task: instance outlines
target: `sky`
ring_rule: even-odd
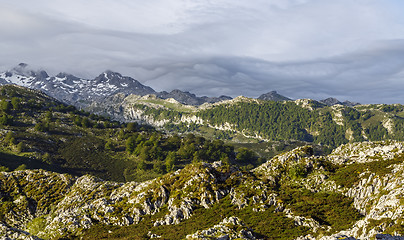
[[[178,89],[199,95],[216,96],[220,95],[257,97],[262,94],[274,90],[283,95],[295,99],[302,98],[323,99],[329,97],[363,103],[404,103],[404,1],[400,0],[147,0],[51,0],[0,0],[0,70],[10,69],[22,61],[32,68],[45,70],[50,74],[65,72],[84,78],[93,78],[108,69],[134,78],[158,91]]]

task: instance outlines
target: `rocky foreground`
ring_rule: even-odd
[[[115,233],[132,226],[148,226],[143,238],[169,238],[163,234],[175,226],[181,227],[183,222],[189,225],[209,214],[213,214],[205,222],[197,226],[182,236],[177,234],[178,239],[380,239],[404,239],[400,235],[404,233],[404,142],[387,141],[385,142],[367,142],[342,145],[327,156],[314,156],[312,148],[305,146],[277,156],[250,172],[242,171],[234,167],[218,162],[212,164],[196,163],[156,179],[141,183],[134,182],[120,183],[105,181],[89,175],[78,177],[39,170],[29,170],[0,173],[0,239],[48,239],[94,237],[92,229],[97,227],[104,238],[114,239]],[[253,221],[254,215],[260,219]],[[113,229],[108,226],[118,226]]]

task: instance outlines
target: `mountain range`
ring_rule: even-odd
[[[28,64],[21,63],[16,67],[0,74],[0,84],[14,84],[35,89],[40,90],[58,99],[70,104],[79,105],[86,102],[97,101],[106,97],[119,93],[126,95],[133,94],[142,96],[150,94],[153,94],[162,99],[173,98],[180,102],[191,105],[200,105],[206,102],[214,102],[231,99],[232,98],[227,96],[213,97],[198,97],[191,93],[181,91],[177,89],[170,92],[157,92],[150,87],[142,85],[140,82],[130,77],[123,76],[119,73],[110,71],[106,71],[102,73],[94,79],[85,79],[77,77],[67,73],[60,73],[55,76],[50,76],[44,71],[34,71],[29,69]]]
[[[123,76],[119,73],[107,70],[93,79],[88,79],[80,78],[68,73],[60,73],[55,76],[49,76],[47,72],[43,70],[36,71],[29,68],[28,64],[24,63],[20,63],[19,65],[7,71],[0,73],[0,84],[14,84],[43,91],[47,94],[67,103],[82,107],[94,101],[98,101],[119,93],[126,95],[130,94],[142,96],[152,94],[159,98],[164,99],[172,98],[183,104],[196,106],[206,103],[213,103],[233,99],[229,96],[209,97],[204,96],[199,97],[189,92],[176,89],[169,92],[166,91],[158,92],[151,88],[142,84],[137,80],[127,76]],[[281,95],[275,91],[271,91],[258,97],[258,99],[276,101],[286,101],[291,99]],[[334,105],[338,104],[350,106],[358,105],[349,101],[341,102],[333,98],[328,98],[319,102],[329,105]]]

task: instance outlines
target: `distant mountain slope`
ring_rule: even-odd
[[[156,94],[157,97],[164,99],[172,98],[183,104],[196,106],[197,105],[201,105],[204,103],[212,103],[233,99],[229,96],[211,97],[202,96],[204,97],[198,97],[194,94],[188,92],[184,92],[180,90],[176,89],[170,92],[170,93],[163,91]]]
[[[279,94],[275,91],[270,91],[272,92],[269,92],[265,94],[260,95],[258,98],[258,99],[263,100],[280,101],[287,101],[292,99],[286,97]]]
[[[358,103],[347,101],[341,102],[337,99],[335,98],[330,98],[332,97],[325,99],[319,101],[329,106],[338,105],[336,104],[347,106],[354,107],[352,106],[360,105],[360,103]]]

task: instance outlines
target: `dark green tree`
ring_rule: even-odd
[[[49,122],[51,122],[53,118],[53,113],[51,111],[47,111],[45,114],[45,120]]]
[[[7,113],[11,110],[12,106],[10,102],[6,100],[1,100],[0,105],[1,110]]]
[[[12,138],[14,138],[14,135],[12,131],[11,131],[7,132],[7,133],[4,139],[5,142],[9,143]]]
[[[137,123],[135,122],[129,122],[127,125],[126,130],[127,128],[127,131],[131,132],[135,132],[137,129]]]
[[[168,172],[170,172],[174,170],[175,168],[176,163],[177,165],[177,154],[174,152],[169,152],[165,160],[166,170]]]
[[[236,160],[242,162],[246,163],[249,162],[254,162],[257,158],[256,153],[252,151],[247,148],[240,148],[236,156]]]
[[[88,117],[84,117],[81,122],[81,126],[85,128],[89,128],[91,125],[91,123]]]
[[[20,153],[25,151],[25,144],[24,146],[23,142],[19,142],[17,145],[17,152],[19,152]]]
[[[19,110],[21,107],[21,99],[17,97],[13,97],[11,100],[11,104],[12,104],[14,110]]]
[[[50,154],[46,152],[46,153],[42,155],[42,161],[48,164],[52,164],[52,158]]]
[[[35,125],[34,130],[40,132],[45,132],[49,131],[49,123],[47,122],[39,122]]]
[[[108,140],[106,143],[104,148],[107,150],[112,151],[110,150],[114,150],[114,147],[112,142],[110,141],[112,140]]]
[[[126,141],[126,151],[129,153],[133,153],[133,152],[135,149],[136,139],[133,137],[129,137]]]
[[[12,116],[5,113],[0,117],[0,125],[12,125],[13,123],[13,118]]]
[[[81,126],[82,120],[80,116],[75,116],[74,119],[74,121],[73,121],[76,126]]]

